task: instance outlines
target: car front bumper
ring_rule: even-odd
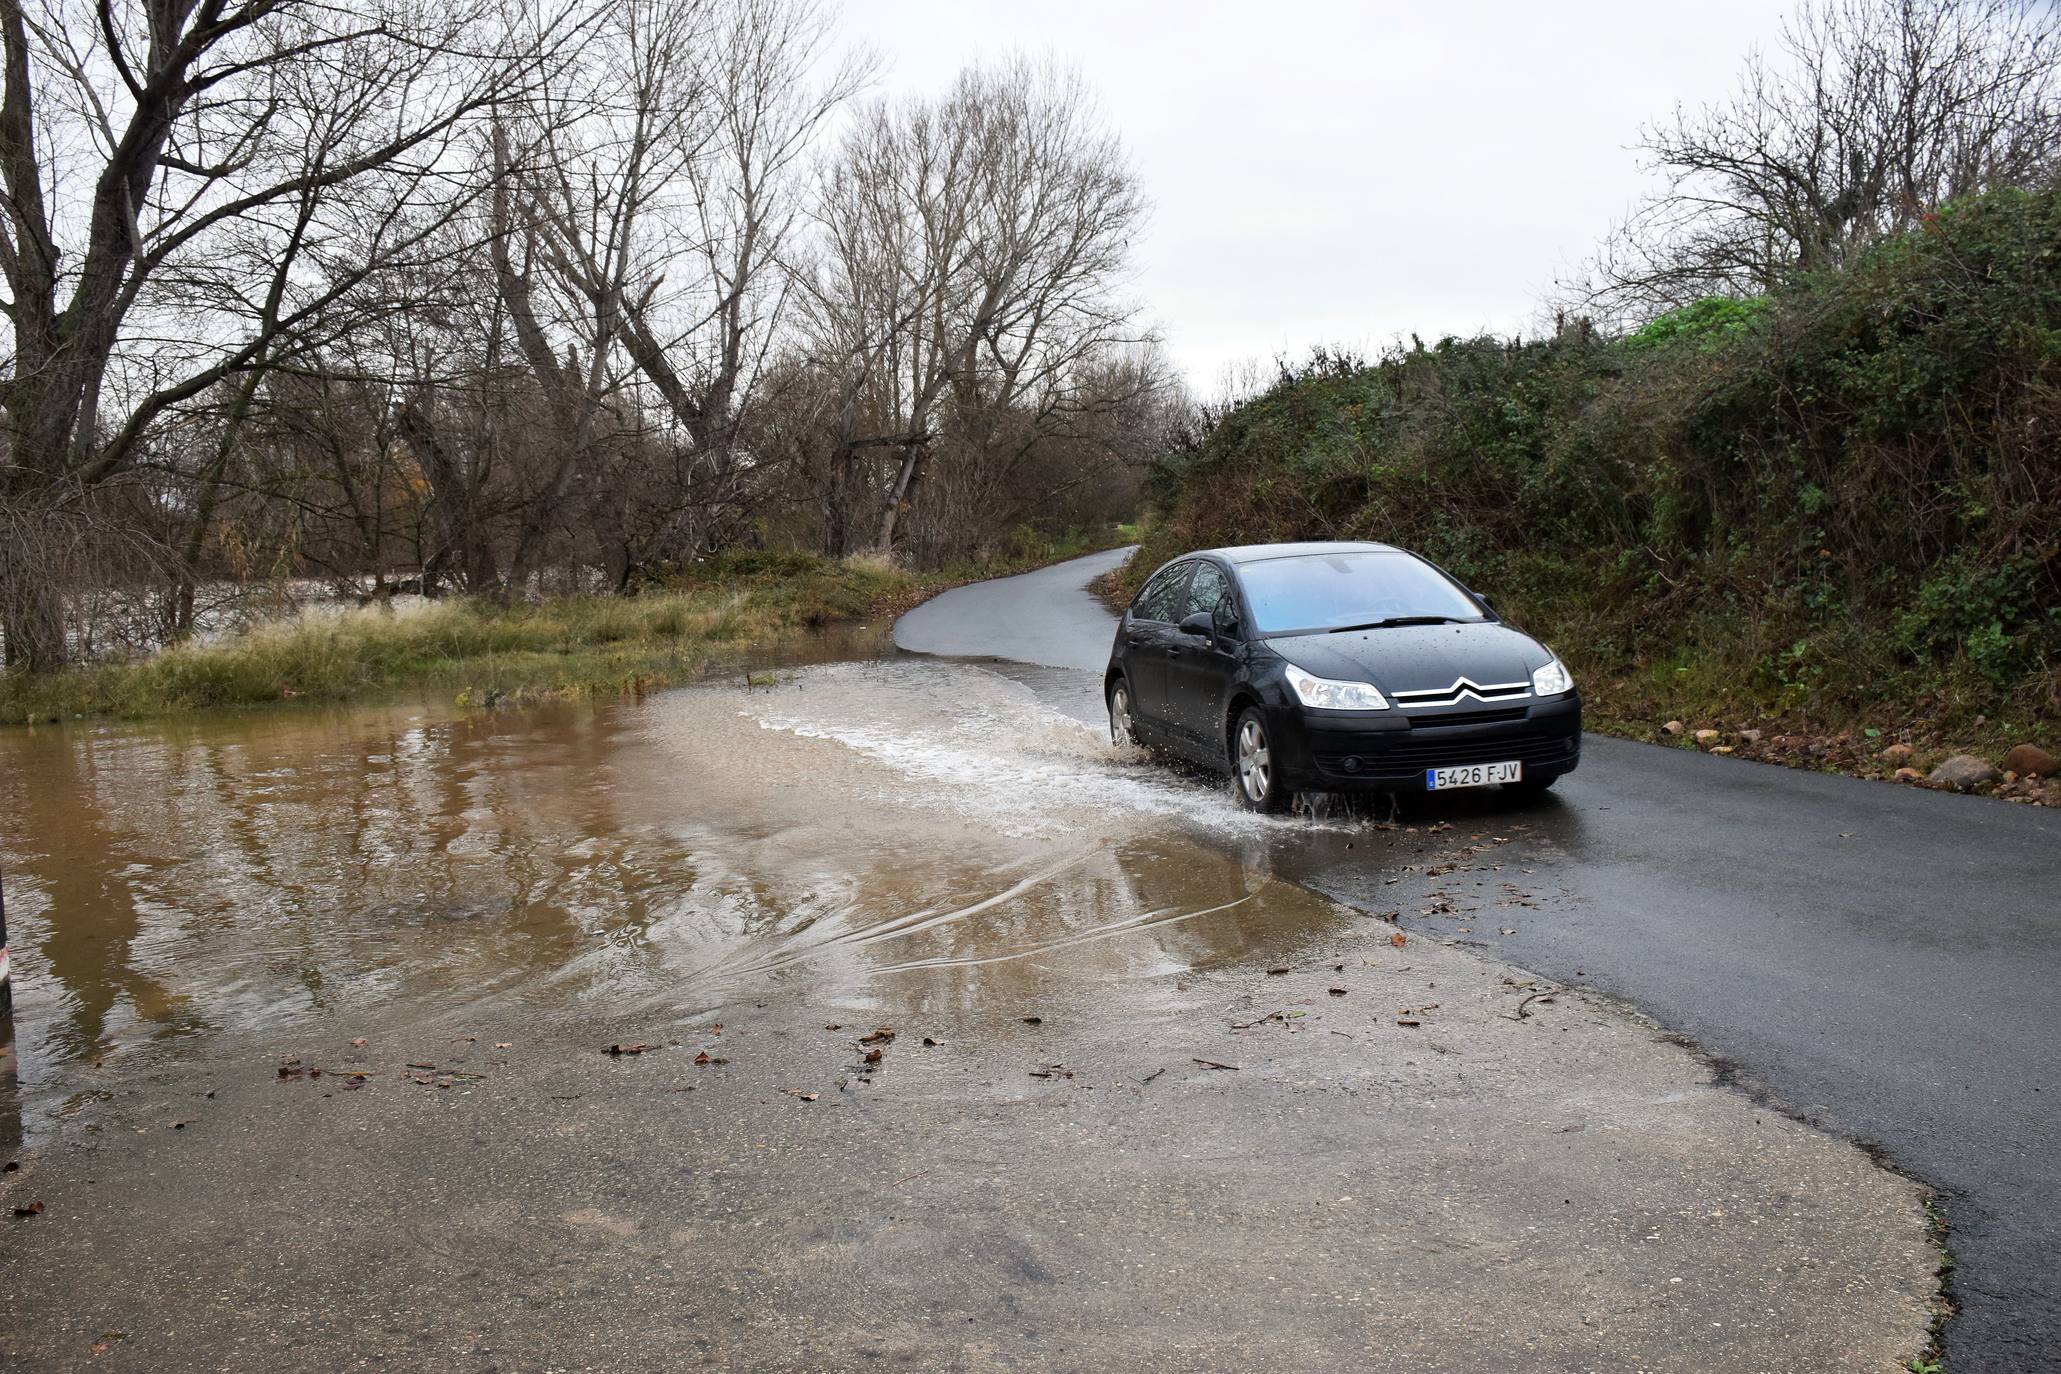
[[[1578,693],[1550,699],[1437,711],[1336,712],[1312,710],[1293,704],[1276,709],[1271,735],[1286,776],[1299,790],[1423,790],[1430,769],[1466,764],[1521,761],[1526,780],[1541,780],[1573,771],[1579,765],[1581,712]]]

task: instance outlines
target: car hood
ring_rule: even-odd
[[[1443,691],[1462,681],[1483,687],[1529,682],[1533,671],[1551,662],[1553,656],[1532,637],[1498,622],[1449,625],[1401,626],[1371,630],[1272,637],[1266,642],[1277,654],[1311,674],[1328,679],[1369,681],[1388,694]]]

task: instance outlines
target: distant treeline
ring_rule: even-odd
[[[1607,711],[1787,714],[1820,724],[2028,720],[2061,718],[2061,189],[2004,189],[1951,202],[1843,264],[1800,272],[1768,295],[1705,297],[1613,339],[1579,320],[1536,342],[1453,339],[1396,350],[1371,363],[1321,352],[1254,397],[1210,415],[1156,479],[1162,514],[1131,577],[1182,548],[1271,539],[1371,538],[1407,545],[1437,560],[1565,654]]]

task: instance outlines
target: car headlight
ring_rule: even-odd
[[[1343,710],[1370,710],[1387,709],[1388,703],[1379,691],[1369,683],[1320,679],[1289,663],[1285,665],[1285,676],[1303,706],[1322,709]]]
[[[1571,675],[1562,663],[1556,658],[1532,674],[1532,688],[1535,695],[1548,696],[1563,694],[1572,690],[1573,686]]]

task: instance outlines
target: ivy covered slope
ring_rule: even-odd
[[[1128,573],[1133,584],[1163,557],[1196,546],[1278,539],[1371,538],[1403,544],[1439,561],[1565,655],[1604,727],[1647,736],[1678,720],[1678,738],[1720,747],[1884,774],[1967,750],[2001,764],[2009,747],[2030,740],[2061,751],[2061,191],[1991,193],[1944,209],[1909,236],[1774,298],[1702,301],[1615,341],[1572,329],[1547,342],[1445,341],[1364,364],[1323,355],[1215,419],[1160,477],[1160,518]],[[2010,783],[2002,790],[2043,797],[2043,786]]]

